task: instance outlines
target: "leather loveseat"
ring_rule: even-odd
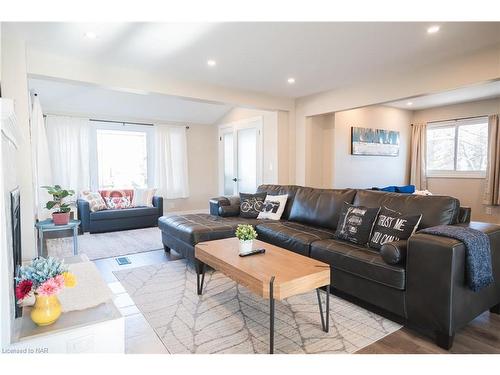
[[[88,201],[81,199],[77,200],[78,219],[81,223],[80,228],[83,233],[87,232],[94,233],[106,232],[151,227],[157,226],[159,217],[163,215],[163,198],[159,196],[154,196],[152,200],[152,207],[137,207],[118,209],[109,209],[93,212],[91,212]]]
[[[175,250],[187,258],[193,259],[195,243],[232,237],[237,225],[243,223],[254,225],[260,240],[277,245],[295,252],[329,263],[331,267],[331,291],[364,305],[434,337],[438,345],[444,348],[451,348],[455,333],[480,314],[489,309],[493,312],[500,313],[500,226],[470,221],[470,208],[461,208],[458,199],[446,196],[421,196],[365,190],[345,189],[340,190],[311,188],[296,186],[262,185],[257,190],[272,195],[289,194],[281,221],[246,219],[239,217],[239,199],[235,197],[220,197],[210,200],[210,214],[194,214],[164,217],[158,219],[165,251]],[[467,287],[465,279],[465,249],[463,243],[454,239],[418,233],[414,234],[409,240],[385,244],[380,251],[335,239],[334,234],[343,202],[370,207],[384,206],[406,214],[422,214],[419,229],[445,224],[467,226],[483,231],[490,239],[495,283],[477,293]]]

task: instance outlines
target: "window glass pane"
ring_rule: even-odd
[[[488,126],[487,121],[483,123],[467,125],[460,125],[458,129],[457,170],[462,171],[485,171],[487,162],[488,136]]]
[[[254,193],[257,188],[257,146],[258,130],[255,128],[244,129],[238,130],[237,140],[238,146],[237,153],[238,151],[238,188],[239,192],[248,193]]]
[[[147,134],[144,132],[97,129],[98,178],[99,188],[122,188],[147,187]]]
[[[454,170],[454,159],[455,137],[455,127],[436,127],[427,129],[427,170],[436,170],[447,171]]]

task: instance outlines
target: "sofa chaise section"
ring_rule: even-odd
[[[256,225],[258,220],[235,217],[224,217],[207,214],[187,214],[185,215],[174,215],[161,217],[158,221],[158,225],[162,232],[162,239],[165,251],[169,252],[172,248],[187,259],[194,259],[194,246],[200,242],[233,237],[237,227],[240,224],[247,224]]]

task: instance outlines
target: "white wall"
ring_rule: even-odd
[[[336,189],[348,187],[357,188],[381,187],[389,185],[403,185],[408,183],[409,177],[409,153],[411,121],[412,112],[404,110],[381,106],[374,106],[335,113],[335,144],[334,148],[335,162],[333,185]],[[351,127],[375,128],[400,131],[400,148],[398,157],[351,155]]]
[[[335,114],[326,114],[307,117],[306,134],[306,185],[319,188],[333,188],[335,153]]]
[[[476,220],[496,223],[500,223],[500,207],[491,207],[491,213],[487,213],[487,206],[482,204],[482,197],[485,186],[485,179],[457,178],[428,178],[428,190],[435,194],[444,195],[450,195],[459,199],[462,206],[467,206],[472,208],[472,219]],[[482,116],[500,113],[500,98],[457,104],[415,111],[413,115],[412,122],[416,123],[421,122],[425,123],[433,121],[438,121],[464,117]]]
[[[21,194],[21,219],[22,241],[22,251],[24,259],[30,259],[36,256],[36,249],[34,221],[34,195],[32,181],[32,169],[29,116],[29,100],[26,65],[26,51],[24,41],[11,34],[4,24],[2,24],[2,96],[6,98],[10,98],[14,100],[15,110],[17,121],[22,139],[17,155],[17,170],[19,171],[18,178]],[[4,171],[7,173],[14,173],[15,166],[11,165],[10,170]]]

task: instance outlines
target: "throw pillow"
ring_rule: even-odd
[[[157,189],[155,188],[143,188],[145,189],[137,188],[139,189],[134,189],[133,194],[132,206],[135,207],[153,207],[152,201],[155,193]]]
[[[410,236],[414,234],[422,218],[422,214],[412,215],[404,215],[396,211],[390,209],[386,207],[382,207],[376,221],[370,241],[369,246],[380,250],[385,243],[403,240],[407,240]]]
[[[134,190],[130,189],[115,190],[111,189],[109,190],[99,190],[99,192],[104,200],[106,200],[106,198],[113,198],[126,197],[130,199],[128,200],[132,203],[133,199]]]
[[[289,195],[267,195],[261,209],[261,212],[259,213],[257,218],[260,219],[281,220],[280,219],[284,211],[288,196]]]
[[[81,196],[82,199],[86,200],[89,204],[89,205],[91,212],[94,212],[107,209],[106,203],[105,202],[100,194],[96,192],[86,191],[82,191]]]
[[[131,206],[131,202],[129,198],[127,197],[106,197],[106,204],[109,209],[119,209],[130,208]]]
[[[346,240],[361,245],[365,245],[368,243],[374,224],[376,218],[381,208],[370,208],[362,206],[355,206],[348,203],[344,202],[335,234],[338,239]]]
[[[253,219],[257,218],[262,208],[264,200],[265,200],[267,193],[263,192],[263,193],[250,194],[246,193],[240,193],[240,217],[249,218],[253,218]]]

